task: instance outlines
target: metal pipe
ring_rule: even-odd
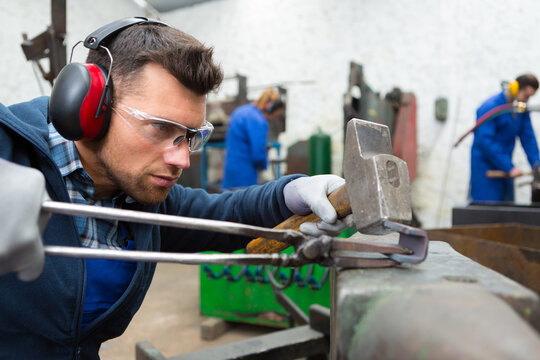
[[[280,230],[225,221],[194,218],[129,210],[88,205],[68,203],[52,201],[44,201],[42,205],[42,210],[59,214],[85,216],[96,218],[117,220],[150,224],[209,231],[253,237],[269,237],[294,245],[295,242],[308,239],[305,235],[298,231],[287,229]]]
[[[99,249],[79,247],[59,246],[48,245],[44,247],[45,254],[49,256],[57,256],[79,258],[96,258],[114,260],[150,262],[156,262],[175,263],[191,265],[209,264],[230,265],[241,265],[245,264],[257,265],[294,266],[304,265],[305,261],[303,261],[295,254],[256,254],[252,255],[244,254],[202,254],[180,253],[173,253],[146,251],[128,250]]]

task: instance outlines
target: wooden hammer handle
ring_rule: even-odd
[[[246,253],[264,254],[267,253],[277,253],[287,248],[291,245],[277,240],[264,238],[260,237],[249,242],[246,248]],[[328,199],[336,211],[339,219],[340,219],[352,213],[351,208],[346,189],[346,185],[344,184],[329,195]],[[321,219],[313,213],[311,213],[305,216],[294,215],[289,218],[278,225],[273,229],[288,229],[299,230],[300,225],[305,222],[316,222]]]
[[[486,176],[489,178],[509,178],[509,174],[501,170],[487,170],[486,172]]]
[[[486,176],[489,178],[510,178],[509,174],[501,170],[487,170],[486,172]],[[531,171],[527,172],[524,172],[521,176],[533,175],[533,172]]]

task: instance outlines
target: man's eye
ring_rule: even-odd
[[[165,123],[159,122],[152,122],[151,124],[156,130],[163,131],[169,131],[171,127],[170,125]]]

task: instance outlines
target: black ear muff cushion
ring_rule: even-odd
[[[270,103],[269,103],[265,109],[266,113],[269,114],[273,113],[276,110],[280,108],[284,105],[280,97],[277,98],[277,99]]]
[[[106,75],[104,71],[94,64],[70,63],[61,70],[54,84],[49,101],[49,117],[57,131],[65,138],[71,140],[91,140],[100,138],[106,132],[110,116],[110,109],[106,109],[98,118],[95,117],[105,84]],[[104,104],[110,104],[110,89],[108,89]]]

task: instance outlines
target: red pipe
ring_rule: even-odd
[[[514,112],[514,107],[518,111],[522,111],[512,103],[507,103],[509,104],[504,104],[496,107],[490,110],[480,117],[476,123],[475,126],[470,129],[457,140],[453,147],[455,147],[468,135],[476,130],[477,128],[490,119],[507,112]]]

